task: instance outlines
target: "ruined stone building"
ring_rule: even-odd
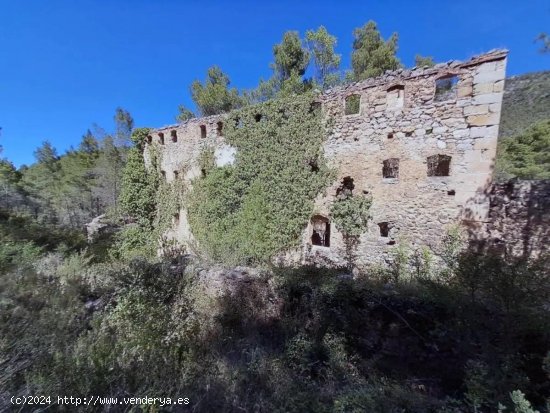
[[[490,196],[504,86],[507,52],[498,50],[477,56],[465,62],[453,61],[430,68],[400,69],[378,77],[331,89],[320,95],[323,116],[332,117],[334,125],[324,144],[324,153],[330,167],[337,171],[337,178],[328,189],[317,197],[309,225],[304,229],[302,247],[287,254],[286,259],[295,262],[343,263],[344,245],[342,235],[332,223],[329,212],[331,204],[342,191],[372,197],[371,216],[367,230],[360,236],[357,253],[358,265],[384,261],[401,242],[411,246],[436,246],[452,225],[462,225],[481,234],[487,233],[490,216]],[[224,142],[223,127],[226,115],[193,119],[181,124],[161,128],[151,132],[148,145],[156,144],[160,148],[162,173],[168,182],[177,178],[190,182],[201,174],[198,159],[205,146],[214,147],[217,166],[232,164],[236,150]],[[184,208],[175,219],[172,234],[181,244],[193,244]],[[185,176],[178,176],[178,171],[185,171]]]

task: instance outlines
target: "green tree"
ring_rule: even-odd
[[[393,33],[387,41],[383,39],[374,21],[370,21],[362,27],[354,30],[354,36],[352,58],[352,67],[355,80],[360,80],[381,75],[387,70],[394,70],[400,67],[400,61],[396,56],[398,37],[397,33]]]
[[[0,208],[8,209],[12,209],[23,204],[24,198],[24,194],[21,192],[19,182],[21,178],[21,174],[16,169],[12,163],[6,160],[0,160]]]
[[[58,217],[58,221],[62,224],[74,228],[81,228],[83,224],[90,221],[93,217],[101,214],[101,206],[93,191],[94,178],[93,169],[99,154],[98,150],[94,151],[89,147],[86,151],[71,151],[61,157],[58,162],[60,168],[58,178],[59,188],[55,198],[55,210]]]
[[[308,49],[303,46],[297,31],[288,31],[284,33],[282,42],[273,46],[274,62],[270,66],[273,71],[273,75],[267,80],[261,79],[257,88],[244,94],[244,96],[248,104],[261,103],[279,97],[288,97],[292,95],[302,94],[311,89],[312,83],[304,80],[303,76],[308,66],[310,57]]]
[[[41,146],[34,151],[34,155],[38,163],[52,166],[58,158],[57,151],[49,141],[44,141]]]
[[[118,107],[115,111],[114,119],[115,123],[115,142],[117,146],[125,147],[131,145],[131,135],[134,125],[134,120],[130,113],[126,110],[122,108]]]
[[[121,176],[124,163],[124,159],[122,154],[123,150],[115,145],[114,139],[110,136],[106,136],[101,143],[101,149],[94,171],[95,178],[94,194],[99,200],[104,209],[110,209],[116,211],[119,196],[121,188]]]
[[[81,152],[92,155],[93,154],[97,154],[99,150],[99,143],[95,137],[89,129],[88,129],[85,135],[82,136],[81,142],[78,149]]]
[[[24,191],[28,193],[28,197],[34,217],[41,222],[47,222],[55,224],[59,223],[58,205],[61,189],[59,157],[55,148],[46,140],[34,153],[37,162],[24,170],[22,174],[21,184]]]
[[[417,54],[415,57],[415,66],[418,67],[431,67],[435,66],[435,63],[432,56],[424,56]]]
[[[317,31],[309,30],[306,33],[306,41],[312,55],[315,66],[315,82],[324,89],[334,85],[339,81],[339,67],[341,60],[341,56],[335,53],[335,48],[337,41],[336,37],[329,34],[324,26],[320,26]]]
[[[122,174],[120,204],[122,212],[133,218],[141,225],[152,225],[156,210],[155,199],[158,183],[158,179],[156,171],[148,171],[145,164],[143,156],[143,149],[146,137],[149,133],[149,128],[138,128],[133,132],[132,139],[134,146],[129,150],[128,159]]]
[[[267,80],[261,78],[258,86],[254,89],[245,93],[245,97],[248,103],[252,104],[261,103],[265,102],[276,97],[280,89],[280,83],[276,77],[273,76]]]
[[[118,236],[115,252],[122,257],[131,257],[137,255],[150,255],[154,253],[156,240],[154,233],[157,208],[157,197],[160,184],[156,163],[155,150],[150,150],[151,164],[148,168],[144,162],[143,152],[145,141],[149,132],[149,128],[139,128],[134,131],[132,138],[134,145],[129,151],[127,162],[124,167],[121,184],[120,211],[134,221],[134,225],[125,228]],[[163,200],[165,202],[169,202],[168,198]],[[159,205],[159,210],[164,205]]]
[[[303,47],[302,42],[297,31],[288,31],[284,33],[281,43],[277,44],[273,47],[273,52],[275,60],[273,67],[277,76],[282,81],[289,79],[293,75],[303,76],[309,63],[309,51]]]
[[[497,159],[497,171],[501,178],[508,178],[512,176],[527,179],[550,179],[550,120],[546,120],[538,123],[529,128],[521,135],[503,140],[499,149],[499,156]]]
[[[183,105],[178,106],[178,114],[176,117],[176,121],[183,123],[193,118],[195,118],[195,114],[189,109]]]
[[[213,66],[208,69],[207,78],[203,85],[198,79],[191,84],[191,92],[192,98],[196,105],[201,116],[207,116],[225,113],[240,107],[243,105],[243,100],[236,88],[229,88],[230,80],[228,76],[217,66]]]

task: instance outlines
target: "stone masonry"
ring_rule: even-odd
[[[367,230],[360,236],[356,252],[358,266],[390,260],[394,249],[405,242],[409,247],[436,246],[452,225],[463,225],[480,233],[488,233],[490,193],[495,158],[506,67],[507,51],[496,50],[473,58],[465,62],[453,61],[430,68],[399,69],[378,77],[331,89],[319,95],[323,113],[332,127],[324,145],[324,151],[328,164],[337,171],[337,179],[316,200],[311,222],[304,228],[302,246],[299,250],[286,252],[283,262],[344,265],[345,249],[342,235],[330,220],[330,207],[341,190],[372,198],[371,217]],[[161,152],[161,168],[166,180],[181,179],[188,183],[201,174],[198,159],[203,147],[214,147],[217,166],[232,164],[236,151],[224,142],[223,125],[226,115],[193,119],[181,124],[164,127],[152,132],[144,155],[148,159],[148,145],[157,145]],[[191,249],[195,245],[187,220],[186,212],[183,208],[175,219],[170,235]]]

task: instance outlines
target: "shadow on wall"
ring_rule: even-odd
[[[470,248],[482,252],[492,252],[503,256],[529,259],[538,258],[549,252],[550,238],[550,180],[524,180],[514,179],[504,183],[496,183],[488,186],[481,192],[468,202],[473,207],[467,207],[463,213],[463,224],[467,231]],[[489,199],[488,209],[485,220],[480,221],[475,209],[477,205],[481,205]]]

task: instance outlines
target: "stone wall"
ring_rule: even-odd
[[[490,248],[507,256],[530,258],[537,258],[549,252],[550,244],[550,181],[527,181],[513,180],[504,184],[494,184],[489,193],[490,201],[489,222],[486,228],[487,232],[471,234],[471,238],[477,239],[481,238]]]
[[[465,223],[471,228],[484,228],[489,219],[489,195],[495,157],[506,66],[506,51],[493,51],[464,62],[453,61],[430,68],[401,69],[379,77],[328,90],[319,97],[323,113],[332,127],[324,146],[325,155],[330,166],[337,170],[337,178],[329,188],[317,197],[312,215],[328,218],[330,228],[329,246],[312,245],[313,227],[312,222],[304,229],[302,249],[287,252],[285,262],[313,262],[340,265],[345,261],[345,247],[341,233],[330,221],[330,208],[343,181],[352,182],[354,195],[372,197],[371,218],[368,228],[360,237],[356,253],[359,266],[391,259],[392,252],[399,244],[406,243],[410,246],[436,245],[452,225]],[[204,147],[214,147],[218,165],[232,163],[235,150],[224,143],[223,130],[224,115],[197,119],[155,130],[150,137],[151,145],[156,144],[162,153],[161,168],[170,182],[176,176],[188,183],[201,174],[198,158]],[[184,209],[171,234],[188,247],[194,245]],[[392,177],[383,177],[384,170]],[[144,153],[147,159],[149,145]]]

